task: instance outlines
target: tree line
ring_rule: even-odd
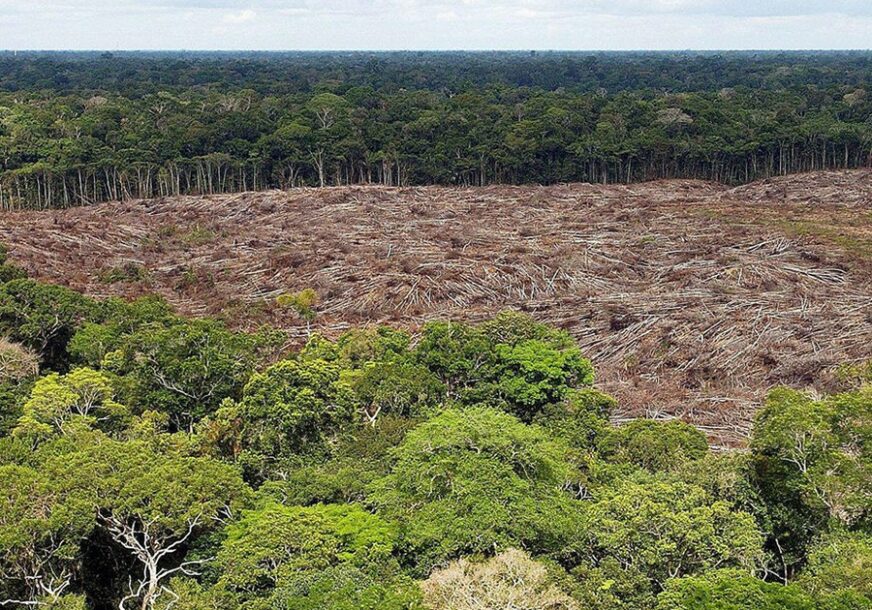
[[[302,348],[287,350],[283,334],[268,327],[251,334],[231,330],[216,320],[180,318],[160,298],[94,300],[62,287],[38,283],[0,259],[0,396],[0,604],[73,610],[131,609],[460,610],[509,607],[530,610],[865,610],[872,607],[872,435],[872,365],[856,364],[840,371],[841,387],[832,395],[812,395],[785,388],[773,390],[757,417],[747,451],[712,453],[700,431],[679,421],[638,420],[620,427],[609,423],[616,401],[594,388],[594,368],[567,333],[509,311],[483,323],[430,322],[415,335],[389,327],[356,328],[332,340],[314,333]],[[287,310],[305,317],[311,300],[300,297]]]
[[[516,88],[615,93],[628,90],[648,90],[672,93],[702,91],[714,92],[727,87],[780,90],[811,85],[824,89],[834,86],[865,87],[872,79],[872,55],[867,51],[745,51],[625,52],[509,51],[475,52],[452,51],[340,52],[269,52],[247,51],[219,52],[110,52],[0,51],[0,91],[51,91],[56,93],[109,92],[130,98],[165,91],[177,93],[193,88],[224,90],[252,89],[265,96],[315,92],[327,85],[342,90],[364,85],[381,91],[424,90],[458,93],[494,85]]]
[[[735,184],[776,175],[820,169],[868,167],[872,161],[872,100],[864,87],[838,84],[823,89],[813,84],[787,89],[726,88],[713,92],[666,93],[649,91],[583,92],[491,85],[456,92],[421,89],[389,91],[368,86],[346,87],[324,81],[312,93],[264,94],[254,89],[219,90],[192,88],[127,97],[116,93],[19,92],[0,94],[0,207],[6,209],[67,207],[111,200],[327,185],[378,184],[393,186],[430,185],[546,184],[570,181],[624,183],[663,178],[697,178]]]

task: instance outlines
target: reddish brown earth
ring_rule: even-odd
[[[704,427],[717,442],[740,442],[755,408],[772,385],[822,386],[839,364],[872,357],[872,171],[819,173],[775,179],[733,189],[698,181],[667,181],[626,186],[564,185],[547,187],[427,188],[344,187],[115,203],[60,211],[11,213],[0,216],[0,240],[10,245],[11,259],[39,279],[64,284],[96,296],[160,293],[185,314],[222,316],[235,326],[251,327],[269,321],[302,336],[301,322],[273,306],[276,295],[312,286],[321,297],[316,327],[331,336],[354,324],[381,322],[412,327],[434,318],[479,319],[510,307],[570,330],[596,365],[599,385],[619,398],[622,416],[677,415]]]

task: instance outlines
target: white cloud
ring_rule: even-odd
[[[255,20],[257,15],[255,11],[250,9],[246,9],[238,12],[224,14],[221,21],[226,24],[240,24],[253,21]]]
[[[454,21],[459,18],[458,14],[452,10],[446,11],[441,11],[436,14],[436,19],[440,21]]]
[[[553,11],[538,10],[533,8],[525,7],[521,7],[514,10],[511,15],[521,19],[547,19],[557,17]]]

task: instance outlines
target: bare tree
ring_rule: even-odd
[[[522,550],[510,549],[482,563],[474,563],[466,559],[460,559],[435,572],[421,584],[426,606],[432,610],[478,610],[494,608],[518,610],[580,610],[579,604],[550,581],[545,567],[532,559]]]
[[[188,521],[186,531],[180,536],[160,525],[156,518],[144,522],[137,519],[120,519],[108,513],[100,515],[100,520],[114,541],[130,552],[142,566],[142,576],[136,583],[131,576],[128,585],[128,594],[119,601],[119,610],[130,610],[132,602],[138,601],[138,608],[145,610],[152,609],[161,595],[176,596],[165,584],[172,575],[179,574],[193,576],[200,575],[195,569],[212,559],[210,558],[183,561],[171,567],[165,565],[165,560],[181,550],[191,537],[200,524],[202,517],[198,515]]]

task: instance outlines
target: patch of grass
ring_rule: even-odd
[[[178,229],[177,225],[173,224],[168,224],[166,225],[162,225],[158,228],[156,233],[159,238],[169,238],[173,237],[178,234]]]
[[[836,371],[836,378],[842,383],[851,388],[857,388],[866,385],[872,385],[872,359],[852,364],[844,364],[839,366]]]
[[[241,299],[233,299],[223,306],[220,313],[216,316],[230,326],[238,325],[241,320],[251,323],[264,318],[268,314],[269,306],[274,301],[249,301]]]
[[[867,212],[859,217],[852,215],[836,218],[807,218],[797,217],[797,213],[771,215],[757,212],[752,217],[750,209],[748,214],[735,214],[735,210],[725,210],[701,208],[695,211],[697,215],[712,221],[722,222],[732,226],[751,225],[766,227],[779,230],[788,237],[795,238],[805,237],[838,247],[847,255],[868,262],[872,262],[872,233],[867,228],[872,220],[872,212]]]
[[[177,290],[183,291],[195,287],[201,287],[210,288],[215,286],[215,278],[211,271],[202,268],[188,267],[181,274],[175,286]]]
[[[188,245],[195,246],[204,245],[213,242],[217,236],[215,232],[207,228],[200,225],[196,225],[182,236],[181,240]]]
[[[849,228],[821,223],[816,221],[794,220],[778,220],[772,223],[788,235],[796,237],[809,237],[834,244],[841,248],[847,253],[862,259],[872,260],[872,239],[861,235],[854,234]]]
[[[110,268],[101,270],[98,276],[99,281],[105,284],[112,284],[124,282],[135,282],[148,281],[149,275],[145,267],[137,263],[132,262],[128,262],[121,265],[115,266]]]

